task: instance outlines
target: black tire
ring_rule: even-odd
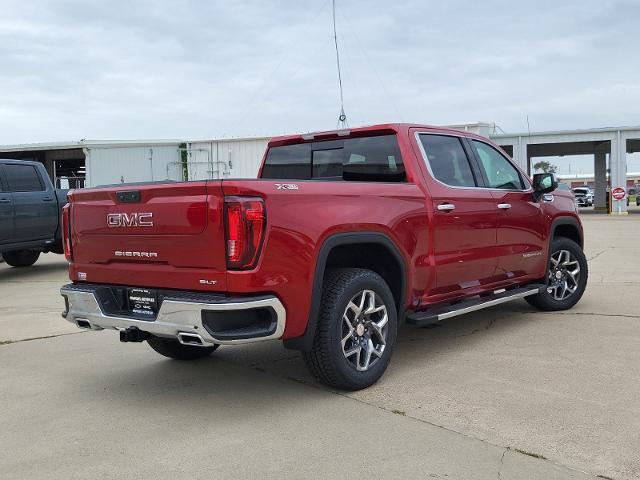
[[[61,241],[56,243],[50,248],[50,250],[51,252],[57,254],[64,254],[64,248],[62,243]]]
[[[567,238],[559,237],[552,241],[550,252],[550,257],[548,265],[548,272],[544,282],[549,286],[551,277],[549,271],[552,267],[551,262],[551,257],[556,253],[563,250],[570,252],[577,261],[580,268],[577,284],[577,289],[567,297],[561,300],[556,299],[552,293],[546,288],[536,295],[525,297],[529,304],[540,310],[547,311],[557,311],[570,309],[579,301],[583,294],[587,284],[588,276],[588,267],[586,258],[582,249],[577,243]]]
[[[359,390],[374,384],[384,373],[391,358],[397,335],[397,313],[394,298],[386,282],[377,274],[369,270],[354,268],[328,270],[325,275],[318,323],[311,352],[303,352],[304,362],[312,375],[321,383],[340,390]],[[343,351],[342,340],[344,336],[343,316],[350,302],[356,295],[365,294],[366,290],[374,292],[373,299],[384,306],[387,314],[386,339],[381,355],[377,355],[366,370],[359,371],[353,361],[360,365],[361,357],[360,352],[355,359],[348,360]],[[353,342],[358,338],[370,347],[366,340],[371,339],[377,341],[379,350],[382,344],[369,326],[362,336],[349,338],[348,342]],[[356,335],[354,328],[351,334]]]
[[[40,251],[26,250],[20,250],[16,251],[4,252],[2,255],[6,263],[11,266],[16,267],[25,267],[33,265],[38,259],[40,255]]]
[[[204,347],[184,345],[175,340],[171,339],[156,337],[150,337],[147,341],[153,350],[166,357],[179,360],[194,360],[206,357],[213,353],[218,348],[218,344],[211,347]]]

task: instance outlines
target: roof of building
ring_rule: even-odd
[[[87,140],[83,139],[78,141],[61,141],[53,142],[31,143],[8,145],[0,145],[0,152],[27,151],[58,150],[81,148],[110,148],[140,146],[147,146],[178,145],[186,142],[183,140],[113,140]]]
[[[561,135],[600,133],[606,133],[622,131],[640,131],[640,126],[621,126],[619,127],[603,127],[587,129],[557,130],[544,131],[528,132],[510,133],[492,134],[491,137],[496,139],[505,138],[519,137],[540,136]]]

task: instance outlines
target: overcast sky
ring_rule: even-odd
[[[331,0],[193,1],[45,1],[3,0],[0,21],[0,144],[82,139],[197,138],[263,135],[335,128],[339,105],[331,19]],[[640,2],[595,0],[560,1],[416,1],[338,0],[338,34],[342,57],[345,109],[351,126],[399,120],[435,124],[480,121],[496,122],[505,132],[526,132],[528,114],[532,131],[640,124]]]

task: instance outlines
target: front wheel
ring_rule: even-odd
[[[2,255],[6,263],[11,266],[16,267],[25,267],[33,265],[38,259],[40,255],[40,251],[26,250],[20,250],[16,251],[4,252]]]
[[[386,282],[373,271],[355,268],[331,269],[326,274],[324,284],[317,328],[311,352],[303,352],[304,361],[311,374],[320,382],[333,388],[344,390],[358,390],[370,386],[380,378],[388,366],[397,335],[397,313],[393,296]]]
[[[587,285],[588,273],[587,261],[583,251],[579,245],[570,239],[561,237],[553,240],[551,246],[546,283],[546,288],[535,295],[526,297],[527,302],[540,310],[551,311],[565,310],[574,306],[581,298]]]
[[[150,347],[158,353],[166,357],[179,360],[194,360],[206,357],[213,353],[218,347],[218,345],[214,345],[210,347],[191,346],[182,344],[176,340],[157,337],[150,337],[147,341]]]

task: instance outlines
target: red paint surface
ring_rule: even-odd
[[[304,334],[309,313],[316,260],[323,242],[334,233],[372,231],[384,233],[395,243],[403,257],[407,268],[405,307],[414,308],[540,278],[545,274],[550,225],[558,215],[576,217],[570,192],[554,192],[554,202],[535,203],[531,189],[526,192],[511,192],[483,189],[452,189],[434,180],[426,167],[415,138],[415,132],[443,133],[487,140],[469,133],[417,125],[390,124],[351,130],[351,136],[364,136],[375,131],[396,132],[407,175],[407,183],[287,181],[298,185],[298,190],[276,190],[274,180],[220,180],[78,190],[72,192],[70,216],[73,259],[69,269],[71,281],[78,281],[79,272],[86,274],[86,282],[228,293],[235,295],[275,294],[288,310],[284,339]],[[261,197],[265,203],[267,224],[261,253],[255,268],[245,271],[227,270],[223,214],[224,196]],[[106,222],[107,213],[153,213],[154,227],[108,228]],[[124,189],[141,190],[141,203],[117,203],[116,192]],[[308,141],[297,135],[272,139],[270,146]],[[116,251],[157,253],[155,258],[117,257]],[[456,210],[448,213],[437,211],[437,205],[447,201],[455,202]],[[338,138],[334,131],[315,136],[314,142],[324,138]],[[506,212],[497,208],[498,203],[510,203],[513,207]]]

